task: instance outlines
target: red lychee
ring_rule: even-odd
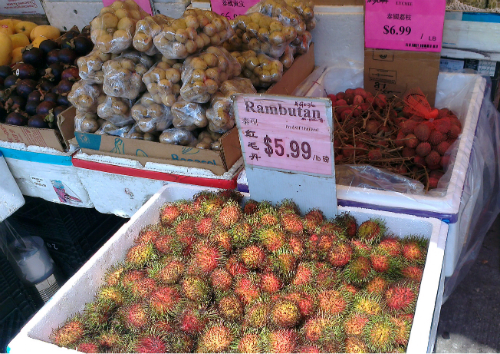
[[[419,124],[418,124],[414,130],[414,133],[418,140],[422,141],[426,141],[429,139],[431,132],[431,130],[427,123],[421,123]]]
[[[446,140],[446,135],[443,134],[437,130],[433,130],[430,135],[429,137],[429,141],[433,146],[437,145],[443,141]]]
[[[405,138],[405,143],[406,147],[413,149],[419,144],[419,141],[414,134],[408,134]]]
[[[439,165],[440,163],[441,157],[437,151],[432,150],[425,158],[425,161],[428,166],[432,166]]]
[[[431,145],[427,142],[422,142],[417,146],[416,151],[417,155],[418,155],[421,157],[426,157],[431,151]]]

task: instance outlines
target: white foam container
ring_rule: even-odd
[[[4,220],[25,204],[24,198],[13,177],[0,150],[0,174],[2,182],[0,184],[0,223]]]
[[[123,261],[128,248],[132,246],[135,238],[144,226],[159,222],[159,209],[164,203],[182,199],[188,199],[202,190],[210,190],[210,188],[196,187],[182,185],[174,186],[166,185],[157,193],[84,265],[24,327],[8,346],[8,351],[13,354],[29,352],[48,353],[64,352],[68,349],[63,349],[49,343],[49,336],[53,329],[62,324],[70,315],[83,310],[85,303],[92,301],[97,290],[103,283],[102,279],[107,269],[115,263]],[[339,212],[349,212],[360,222],[376,217],[384,220],[389,230],[397,236],[405,236],[411,234],[422,235],[430,240],[429,247],[408,347],[408,352],[432,352],[436,334],[443,289],[441,272],[443,265],[444,251],[448,226],[435,218],[424,218],[373,210],[340,207]]]

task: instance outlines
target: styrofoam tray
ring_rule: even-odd
[[[9,345],[10,353],[33,352],[52,353],[64,350],[48,342],[51,331],[62,324],[70,315],[83,310],[85,303],[92,301],[97,290],[103,283],[102,279],[107,269],[114,264],[123,260],[129,247],[133,245],[135,238],[143,226],[159,222],[159,209],[164,203],[181,199],[188,199],[202,190],[212,190],[208,188],[179,185],[174,187],[167,185],[158,192],[81,268],[25,326]],[[448,227],[445,223],[433,218],[420,218],[380,211],[375,211],[357,208],[349,208],[339,207],[340,212],[349,211],[360,223],[374,217],[384,219],[389,230],[397,236],[405,236],[411,234],[418,234],[430,239],[429,247],[408,347],[408,352],[424,352],[432,349],[437,324],[435,318],[439,316],[439,308],[434,307],[440,295],[440,276],[443,263],[445,241]]]
[[[2,177],[2,181],[0,184],[0,222],[1,222],[8,217],[25,204],[25,200],[10,171],[1,152],[0,153],[0,176]]]

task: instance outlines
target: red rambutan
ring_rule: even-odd
[[[366,344],[359,338],[357,337],[346,337],[344,345],[346,354],[347,353],[367,353],[368,351]]]
[[[378,250],[389,255],[393,257],[400,255],[402,251],[402,247],[401,242],[398,238],[392,237],[388,237],[384,238],[377,246],[377,250]]]
[[[217,292],[222,292],[226,291],[230,289],[232,284],[232,276],[226,269],[220,268],[214,270],[210,276],[211,284],[212,288]]]
[[[161,209],[160,213],[160,217],[162,225],[168,227],[166,226],[171,226],[175,221],[181,214],[181,210],[180,209],[177,205],[173,204],[167,204]]]
[[[237,352],[242,353],[261,353],[262,351],[262,346],[261,344],[259,335],[254,333],[248,333],[244,335],[243,336],[240,340],[237,347]]]
[[[129,290],[132,296],[139,299],[143,299],[147,297],[154,291],[157,289],[157,285],[154,279],[148,278],[143,278],[131,283],[128,287]]]
[[[324,221],[324,217],[322,212],[319,210],[316,209],[309,211],[304,217],[303,221],[304,225],[304,229],[308,231],[313,231]]]
[[[335,267],[342,267],[349,263],[351,259],[353,251],[351,246],[345,242],[339,241],[332,246],[328,255],[327,258],[331,265]]]
[[[281,216],[281,224],[284,230],[293,234],[298,234],[302,233],[304,227],[301,218],[297,215],[293,213],[288,213]]]
[[[257,269],[263,266],[266,258],[266,254],[263,249],[256,245],[252,245],[245,248],[241,251],[240,258],[243,263],[247,268],[252,270]]]
[[[51,335],[52,339],[55,344],[59,346],[66,347],[74,344],[80,340],[84,336],[85,332],[85,328],[83,322],[77,319],[72,319],[67,321],[63,326],[54,331]]]
[[[197,351],[204,353],[212,353],[227,352],[230,346],[234,339],[234,336],[230,328],[222,323],[214,323],[207,326],[204,332],[200,337],[198,343],[198,347]]]
[[[418,292],[415,285],[410,282],[401,282],[393,285],[388,288],[385,293],[385,299],[387,306],[389,310],[395,313],[413,313],[416,304]]]
[[[258,237],[260,241],[266,248],[270,252],[276,251],[285,245],[286,237],[283,231],[278,228],[274,227],[275,228],[267,228],[263,229],[258,232]]]
[[[100,353],[101,351],[98,345],[95,343],[87,341],[84,341],[79,344],[76,349],[77,351],[85,353]]]
[[[256,299],[260,297],[261,293],[260,288],[260,278],[258,274],[254,273],[249,273],[240,276],[236,278],[234,285],[234,291],[239,297],[242,302],[246,305],[250,303]]]
[[[347,336],[362,336],[365,327],[369,321],[369,315],[365,313],[352,312],[346,319],[344,324],[345,332]]]
[[[423,270],[421,267],[415,266],[408,266],[401,269],[401,274],[406,278],[415,281],[420,282],[422,279],[423,274]]]
[[[385,279],[379,276],[375,276],[366,286],[365,288],[368,293],[381,294],[385,293],[386,288],[387,290],[388,283]]]
[[[195,228],[199,235],[207,237],[208,236],[214,231],[214,219],[211,217],[206,217],[202,218],[196,223]]]
[[[209,274],[215,269],[222,264],[223,258],[221,250],[216,246],[212,245],[206,241],[202,241],[194,246],[191,260],[192,264],[196,269],[200,270],[202,274]]]
[[[243,263],[239,261],[237,256],[233,254],[228,259],[226,263],[225,268],[230,274],[230,275],[234,277],[240,275],[248,273],[249,271],[244,265]]]
[[[191,303],[180,313],[177,319],[178,324],[180,330],[189,335],[195,336],[202,333],[209,319],[206,310],[197,306],[196,304]]]
[[[281,281],[274,273],[270,272],[266,272],[262,274],[261,279],[261,288],[264,292],[272,294],[277,292],[281,289],[282,285]]]
[[[227,228],[231,227],[232,226],[240,219],[241,215],[241,211],[239,205],[235,202],[230,201],[225,204],[225,205],[220,212],[217,217],[221,225]]]
[[[318,293],[318,302],[319,309],[325,313],[332,315],[340,315],[346,312],[349,306],[348,294],[346,294],[336,290],[326,290]]]
[[[122,321],[126,328],[133,331],[139,331],[145,328],[149,323],[150,315],[147,308],[146,304],[136,303],[129,306],[123,307],[120,309]]]
[[[174,313],[178,311],[181,300],[181,295],[177,288],[173,287],[162,287],[157,290],[150,295],[149,300],[149,305],[152,310],[159,315],[164,315]]]
[[[139,338],[132,351],[139,353],[161,353],[166,352],[167,348],[166,343],[158,336],[149,335]]]

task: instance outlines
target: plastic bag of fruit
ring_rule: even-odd
[[[307,53],[312,42],[312,35],[309,31],[305,31],[304,34],[297,36],[297,37],[291,44],[291,45],[295,50],[295,54],[302,54]]]
[[[124,1],[116,1],[110,6],[101,9],[100,14],[91,21],[91,39],[97,49],[104,53],[112,53],[117,54],[122,52],[127,49],[132,47],[132,42],[135,31],[137,21],[145,18],[148,14],[141,9],[133,0],[126,0]]]
[[[262,0],[252,7],[247,11],[247,15],[254,13],[260,13],[266,15],[270,17],[277,18],[283,25],[292,26],[296,30],[298,35],[302,35],[307,29],[306,23],[304,19],[295,9],[295,8],[289,5],[283,0]]]
[[[114,136],[125,137],[132,127],[132,125],[127,125],[122,127],[118,127],[113,124],[112,122],[106,121],[104,120],[100,127],[95,133],[95,134],[104,135],[110,135]]]
[[[314,2],[310,0],[284,0],[286,4],[294,8],[294,9],[301,17],[306,24],[307,31],[310,31],[314,29],[316,25],[316,21],[314,15]]]
[[[182,59],[186,58],[190,55],[195,54],[210,46],[218,46],[233,35],[233,31],[229,22],[225,17],[210,11],[195,9],[189,9],[184,12],[182,17],[173,21],[169,24],[163,25],[162,31],[154,38],[154,44],[159,51],[168,59]]]
[[[209,123],[208,129],[213,132],[218,133],[224,133],[234,127],[235,123],[234,111],[233,110],[231,95],[239,93],[255,93],[257,92],[249,79],[243,78],[234,78],[236,79],[226,81],[221,85],[220,90],[212,99],[209,110],[207,109],[206,113]]]
[[[74,83],[70,92],[67,97],[69,102],[78,110],[82,112],[96,113],[98,104],[100,104],[105,98],[102,89],[102,85],[96,84],[93,81],[81,80]]]
[[[100,128],[100,123],[97,115],[94,113],[85,112],[77,110],[74,118],[75,130],[76,132],[89,133],[94,133]]]
[[[157,142],[159,141],[159,133],[161,132],[146,133],[142,132],[139,127],[138,124],[134,124],[127,134],[126,133],[125,138],[143,140]]]
[[[204,131],[203,131],[199,134],[197,139],[198,141],[195,147],[199,149],[209,149],[219,151],[220,149],[220,139],[222,135],[222,134],[215,133],[207,130],[206,130]]]
[[[111,59],[111,55],[100,51],[98,49],[94,49],[92,52],[85,56],[81,57],[77,59],[77,63],[79,71],[79,75],[81,79],[96,83],[102,84],[104,80],[104,74],[102,70],[103,64],[110,59]]]
[[[118,57],[107,61],[102,67],[104,74],[103,90],[106,95],[116,97],[120,97],[130,99],[136,99],[142,92],[146,90],[146,87],[142,80],[143,75],[148,71],[153,64],[152,58],[142,53],[135,51],[130,51],[124,53]]]
[[[175,19],[159,14],[153,16],[148,16],[143,19],[138,21],[136,25],[136,30],[133,39],[133,47],[137,50],[151,56],[159,53],[158,49],[154,45],[153,41],[156,36],[161,32],[163,25],[167,25]]]
[[[102,119],[112,122],[115,126],[120,127],[127,125],[129,125],[134,122],[130,111],[133,104],[132,100],[116,97],[106,96],[105,101],[98,105],[97,110],[97,115]]]
[[[280,61],[283,65],[284,69],[288,69],[293,65],[295,52],[296,52],[296,47],[290,44],[285,50],[283,54],[280,58]]]
[[[173,126],[176,128],[181,128],[187,130],[192,131],[198,128],[202,128],[208,126],[208,121],[206,115],[206,110],[204,106],[200,104],[192,102],[186,102],[181,98],[176,102],[172,105],[171,110],[173,118]]]
[[[283,74],[283,65],[280,60],[274,59],[262,53],[258,54],[254,51],[248,50],[250,51],[238,52],[232,52],[231,55],[237,59],[242,68],[242,76],[251,80],[252,84],[256,87],[266,88],[280,80]]]
[[[170,60],[166,59],[154,65],[143,77],[143,81],[148,91],[156,103],[163,104],[167,106],[171,106],[175,103],[180,92],[181,82],[181,74],[182,64],[176,62],[176,60]]]
[[[159,138],[160,143],[188,146],[194,146],[198,142],[194,134],[190,131],[184,129],[178,128],[171,128],[163,131]]]
[[[131,115],[136,122],[140,130],[145,133],[152,133],[158,131],[162,131],[168,128],[172,123],[172,116],[170,107],[164,106],[166,105],[156,103],[149,92],[147,92],[131,107]]]
[[[221,47],[210,47],[201,53],[187,58],[184,64],[181,79],[183,84],[180,91],[181,96],[184,100],[189,102],[204,103],[208,102],[217,91],[222,83],[240,75],[241,71],[241,66],[238,62],[228,51]]]

